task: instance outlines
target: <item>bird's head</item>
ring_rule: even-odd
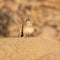
[[[27,20],[26,21],[26,25],[28,26],[32,26],[32,23],[30,19],[29,19]]]

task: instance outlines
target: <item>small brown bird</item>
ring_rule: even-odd
[[[35,33],[35,28],[33,24],[33,22],[28,19],[25,24],[23,28],[23,32],[24,36],[33,36],[34,31]]]

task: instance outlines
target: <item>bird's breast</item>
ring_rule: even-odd
[[[32,27],[28,27],[24,28],[24,33],[26,33],[30,34],[34,32],[34,28]]]

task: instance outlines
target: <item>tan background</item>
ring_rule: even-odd
[[[10,38],[0,38],[0,60],[60,60],[60,1],[58,0],[42,0],[44,1],[40,0],[36,1],[38,0],[28,0],[30,1],[26,0],[22,0],[10,1],[5,0],[4,2],[4,0],[0,0],[0,8],[1,10],[3,6],[7,6],[8,7],[12,10],[12,14],[11,14],[10,18],[14,20],[11,20],[10,21],[8,28],[9,32],[8,37]],[[23,20],[25,21],[24,19],[25,19],[29,17],[26,15],[29,14],[31,20],[35,22],[38,27],[35,27],[37,28],[39,27],[40,28],[36,31],[41,32],[43,33],[38,36],[32,37],[19,37],[19,38],[17,37],[19,32],[18,28],[17,27],[17,26],[14,21],[15,17],[19,22],[20,24],[19,26],[21,30],[21,25],[22,17],[24,17],[24,18]],[[30,11],[26,10],[25,6],[26,7],[27,6],[31,6],[31,10]],[[55,26],[56,24],[57,28],[54,28],[56,29],[50,27],[49,26],[53,25],[52,26],[54,25]],[[45,26],[46,22],[48,26],[49,27],[46,27]],[[22,7],[21,8],[19,11],[18,7]],[[26,14],[24,14],[24,10],[25,12]],[[0,36],[3,37],[1,34]],[[5,11],[4,8],[3,10]],[[57,30],[58,32],[55,31]],[[13,38],[10,37],[15,37]]]

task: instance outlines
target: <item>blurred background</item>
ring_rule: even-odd
[[[0,0],[0,37],[19,37],[19,34],[21,37],[22,31],[22,24],[25,24],[26,19],[29,19],[35,23],[35,27],[37,31],[33,33],[36,35],[36,37],[39,32],[39,35],[37,36],[43,36],[54,37],[58,37],[59,40],[60,38],[60,6],[59,8],[60,4],[60,0]],[[19,22],[17,25],[16,21]]]

